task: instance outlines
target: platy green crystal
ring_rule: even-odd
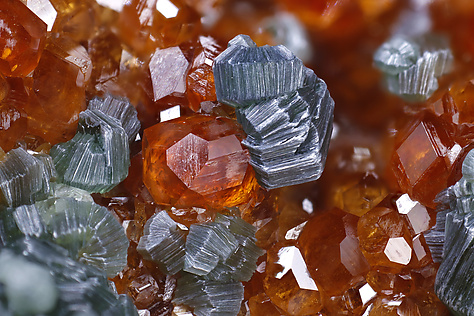
[[[438,198],[444,205],[450,206],[446,212],[443,256],[443,260],[440,265],[436,278],[435,287],[436,294],[452,311],[454,315],[470,316],[474,316],[474,287],[472,286],[474,280],[474,196],[471,167],[474,162],[474,150],[471,150],[465,158],[462,168],[463,172],[463,177],[454,185],[441,194]]]
[[[90,110],[97,110],[102,112],[107,115],[115,118],[119,120],[126,133],[128,137],[129,141],[134,141],[140,129],[141,125],[139,121],[137,116],[137,112],[134,106],[125,98],[110,95],[106,95],[106,97],[102,99],[103,98],[96,97],[89,101],[88,108]]]
[[[178,280],[177,288],[175,295],[174,303],[186,305],[192,307],[195,316],[224,316],[237,315],[240,309],[244,291],[242,283],[238,282],[231,282],[225,283],[206,280],[190,274],[186,274]]]
[[[184,265],[184,271],[192,273],[201,276],[208,274],[213,269],[217,266],[218,262],[227,260],[232,253],[236,250],[239,244],[235,237],[224,224],[218,223],[204,223],[191,225],[189,231],[186,242],[186,253]]]
[[[185,248],[185,234],[169,216],[166,211],[161,211],[150,218],[145,225],[143,235],[140,240],[136,250],[146,259],[152,261],[158,264],[161,270],[168,275],[174,275],[184,268]]]
[[[108,277],[113,277],[119,273],[126,265],[127,251],[129,242],[121,225],[106,208],[91,202],[83,201],[78,201],[72,198],[52,198],[35,204],[43,221],[54,242],[68,250],[70,256],[79,261],[104,269]]]
[[[80,119],[77,134],[68,142],[55,145],[51,150],[50,154],[56,167],[59,181],[94,193],[103,193],[110,190],[126,178],[130,164],[129,151],[129,139],[120,121],[97,110],[87,110],[80,113]]]
[[[452,68],[453,58],[452,53],[447,42],[441,37],[434,35],[426,35],[418,38],[411,39],[396,37],[383,44],[376,52],[374,56],[374,60],[375,66],[385,73],[385,80],[388,90],[408,101],[422,101],[428,99],[438,88],[438,77],[449,72]]]
[[[8,152],[4,160],[0,165],[0,187],[1,195],[0,200],[3,205],[14,207],[27,204],[31,204],[38,200],[46,198],[50,194],[51,188],[50,182],[52,177],[54,181],[55,171],[50,162],[50,158],[45,155],[40,155],[36,157],[30,154],[21,148],[16,148]]]
[[[248,136],[242,143],[248,148],[251,155],[251,164],[256,172],[261,185],[270,189],[313,181],[320,177],[324,168],[332,129],[334,102],[330,96],[324,81],[317,77],[312,70],[305,68],[305,79],[302,87],[295,91],[277,96],[272,99],[264,99],[246,107],[236,109],[237,118],[243,127]]]
[[[31,276],[30,289],[22,288],[22,295],[17,295],[18,300],[26,294],[35,292],[35,297],[28,301],[22,300],[23,308],[38,303],[35,308],[42,307],[53,300],[52,292],[57,294],[54,303],[46,315],[55,316],[67,315],[120,316],[138,316],[138,312],[128,297],[115,294],[110,287],[106,276],[100,269],[72,260],[64,249],[49,242],[38,240],[34,238],[23,238],[14,243],[11,248],[19,259],[27,263],[23,270],[31,270],[32,266],[36,267],[35,276]],[[0,286],[0,302],[7,301],[10,310],[13,299],[5,295],[5,288],[12,284],[17,287],[28,282],[25,278],[21,283],[12,278],[8,282],[0,281],[8,286]],[[38,274],[39,269],[44,270],[52,282],[45,281],[45,277]],[[4,248],[0,254],[0,266],[2,266],[1,259],[5,251],[8,256],[9,250]],[[31,315],[43,315],[45,312],[32,312]],[[14,274],[22,275],[25,271],[20,271]],[[13,315],[24,314],[14,311]],[[44,291],[37,295],[36,291]],[[9,271],[2,269],[1,273]],[[37,280],[41,276],[44,280]],[[37,303],[39,299],[45,300]],[[30,272],[26,271],[26,276]]]

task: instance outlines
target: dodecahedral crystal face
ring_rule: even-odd
[[[274,188],[307,182],[318,179],[323,171],[332,130],[332,122],[334,103],[327,90],[326,84],[314,74],[312,70],[303,67],[302,62],[291,53],[282,47],[257,47],[248,36],[239,35],[229,42],[229,48],[216,58],[214,66],[217,97],[219,101],[236,107],[237,120],[241,123],[248,136],[243,143],[249,150],[251,155],[251,163],[257,174],[260,184],[267,188]]]
[[[203,116],[196,116],[189,118],[184,118],[158,124],[145,130],[143,151],[144,157],[144,181],[148,189],[157,203],[186,206],[204,206],[208,205],[235,206],[245,202],[236,196],[241,188],[252,188],[252,184],[255,180],[249,168],[249,158],[248,151],[242,148],[240,142],[244,134],[236,123],[228,119]],[[251,196],[256,189],[250,189]]]

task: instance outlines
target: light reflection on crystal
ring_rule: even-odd
[[[396,202],[397,207],[400,214],[406,215],[415,233],[418,234],[429,229],[430,225],[430,217],[426,208],[418,202],[411,200],[408,194],[403,194]]]
[[[389,239],[385,248],[384,251],[385,254],[390,261],[404,265],[406,265],[410,262],[412,254],[412,250],[410,246],[407,242],[404,237],[396,237]]]
[[[301,253],[298,248],[294,246],[280,248],[278,252],[279,260],[278,258],[277,264],[280,264],[284,269],[284,270],[276,274],[276,278],[280,279],[284,276],[291,271],[293,274],[298,284],[301,289],[318,291],[317,285],[311,277],[303,257]]]
[[[47,26],[47,31],[49,32],[51,31],[57,16],[57,12],[53,5],[52,6],[51,0],[26,0],[26,4],[28,8],[40,18]]]
[[[169,0],[158,0],[156,4],[156,10],[160,12],[167,19],[176,17],[179,11],[178,7],[175,5]]]
[[[180,107],[181,106],[177,105],[165,110],[164,110],[160,112],[160,122],[163,122],[171,120],[177,118],[179,118],[181,114],[180,113]]]

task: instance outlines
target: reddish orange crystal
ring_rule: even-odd
[[[248,202],[256,192],[255,179],[249,168],[249,158],[248,151],[243,149],[240,143],[243,133],[240,127],[234,122],[228,119],[205,116],[192,116],[158,124],[145,130],[143,146],[144,166],[144,182],[157,203],[173,205],[179,207],[201,206],[230,207],[239,205]]]
[[[313,277],[318,283],[325,293],[332,296],[341,293],[364,279],[364,275],[368,272],[369,266],[365,258],[359,248],[359,242],[357,238],[357,225],[358,217],[344,212],[338,209],[334,209],[315,215],[305,226],[298,240],[299,247],[302,251],[310,272]]]
[[[37,65],[45,44],[46,34],[46,24],[33,13],[19,0],[3,0],[0,4],[0,72],[7,76],[16,76],[23,77],[29,74]]]

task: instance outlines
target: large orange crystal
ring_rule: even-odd
[[[22,77],[28,75],[37,65],[45,44],[46,34],[46,24],[32,12],[19,0],[2,0],[0,3],[0,72],[8,76],[18,76]]]
[[[250,167],[248,151],[242,148],[240,141],[244,135],[240,127],[232,120],[207,116],[192,116],[158,124],[145,130],[143,145],[144,167],[144,182],[150,192],[157,203],[173,205],[179,207],[201,206],[230,207],[246,203],[251,199],[256,192],[255,179]]]
[[[66,141],[73,137],[76,131],[79,113],[86,108],[85,91],[91,75],[92,68],[91,61],[84,47],[67,38],[60,38],[50,42],[45,50],[38,66],[34,72],[31,87],[31,100],[23,107],[28,116],[28,131],[32,134],[40,137],[53,144]]]
[[[403,130],[399,133],[398,138],[400,139],[396,145],[392,158],[392,168],[397,178],[400,187],[414,199],[429,207],[435,207],[434,199],[439,192],[448,186],[448,180],[454,167],[456,160],[459,159],[462,147],[456,143],[451,133],[449,133],[441,120],[426,112],[423,116],[413,121]],[[432,181],[435,177],[437,181]]]
[[[317,215],[308,221],[299,237],[298,242],[299,247],[302,251],[310,273],[324,291],[329,295],[333,295],[340,294],[351,286],[363,281],[365,274],[369,271],[369,266],[365,258],[359,248],[359,242],[357,236],[357,225],[358,217],[344,212],[338,209],[334,209]]]

